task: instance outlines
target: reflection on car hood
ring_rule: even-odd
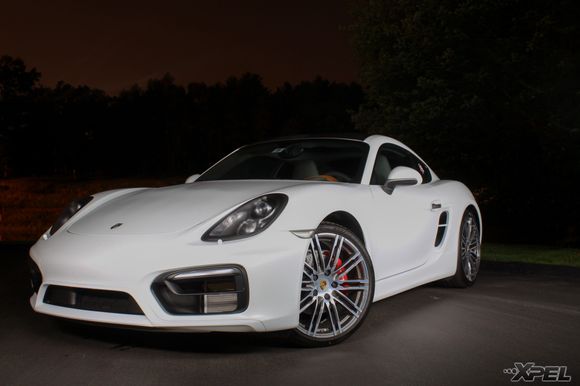
[[[241,181],[209,181],[158,188],[143,189],[131,192],[105,202],[92,210],[88,208],[89,212],[71,225],[68,229],[69,232],[79,234],[114,234],[131,235],[169,233],[183,231],[211,218],[245,201],[263,194],[299,184],[309,183],[304,181],[274,180],[245,180]]]

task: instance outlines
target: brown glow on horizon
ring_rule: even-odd
[[[121,2],[99,1],[81,2],[66,0],[50,2],[5,2],[0,17],[0,54],[21,57],[29,67],[36,67],[42,74],[42,83],[51,86],[60,80],[75,84],[84,84],[113,92],[170,72],[180,84],[193,81],[212,83],[225,80],[228,76],[250,72],[261,74],[267,87],[274,88],[286,81],[293,83],[312,79],[318,75],[336,81],[356,81],[354,56],[343,28],[349,21],[347,1],[301,1],[284,2],[248,1],[241,2],[227,1],[202,2],[198,1],[125,1]]]

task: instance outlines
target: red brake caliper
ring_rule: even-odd
[[[342,261],[339,256],[337,259],[336,267],[339,268],[343,265]],[[348,278],[347,274],[345,274],[340,276],[339,275],[339,280],[343,281],[348,280]],[[339,274],[340,274],[344,272],[344,268],[342,268],[338,270]],[[343,286],[347,286],[349,285],[345,283]]]
[[[342,259],[339,258],[341,257],[337,257],[336,262],[336,268],[340,268],[342,265],[343,264]],[[338,277],[338,279],[342,281],[348,280],[348,278],[347,274],[345,274]],[[323,253],[324,258],[325,258],[329,257],[330,253],[328,250],[324,250]],[[342,268],[338,270],[339,274],[340,275],[343,271],[344,273],[344,268]],[[346,283],[342,285],[344,286],[348,286],[348,284]]]

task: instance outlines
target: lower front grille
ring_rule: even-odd
[[[64,307],[85,310],[111,313],[126,314],[143,315],[143,312],[134,299],[128,294],[124,292],[105,290],[100,290],[49,285],[46,291],[43,299],[44,303]]]

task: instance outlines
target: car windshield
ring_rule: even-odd
[[[305,139],[301,140],[287,140],[262,143],[243,147],[222,160],[213,166],[200,177],[197,181],[228,180],[253,179],[277,179],[310,180],[355,183],[360,183],[369,149],[368,144],[360,141],[337,139]]]

